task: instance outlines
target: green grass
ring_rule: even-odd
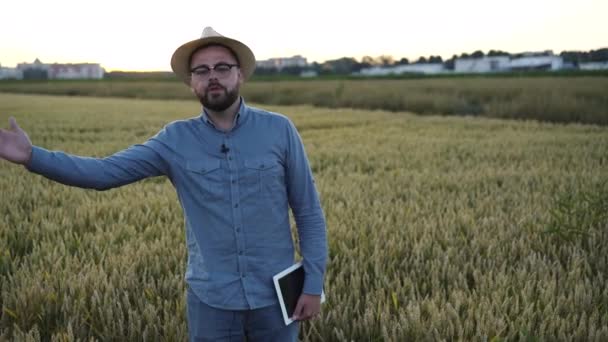
[[[319,319],[302,325],[301,339],[305,341],[406,341],[449,340],[460,341],[563,340],[608,341],[608,241],[605,209],[608,153],[608,128],[594,125],[567,125],[470,117],[418,116],[403,112],[316,108],[311,106],[264,106],[292,117],[301,133],[308,152],[327,219],[330,255],[325,287],[327,299]],[[29,173],[23,168],[0,161],[0,340],[184,341],[186,337],[184,272],[186,259],[182,213],[171,184],[162,177],[103,192],[66,187]],[[81,155],[104,156],[150,137],[169,121],[198,115],[197,101],[91,98],[0,94],[0,123],[13,114],[36,144]],[[584,230],[584,234],[567,234],[573,226]]]

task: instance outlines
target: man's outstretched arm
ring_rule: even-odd
[[[152,139],[142,145],[134,145],[124,150],[106,158],[98,158],[80,157],[57,151],[51,151],[32,145],[27,135],[17,124],[14,118],[10,118],[10,130],[0,129],[0,158],[25,166],[28,170],[42,175],[52,180],[68,185],[103,190],[131,183],[140,179],[152,176],[157,176],[168,173],[168,168],[165,161],[161,157],[151,146],[160,144]]]

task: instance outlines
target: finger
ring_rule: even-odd
[[[9,120],[10,125],[10,129],[13,131],[17,131],[21,129],[20,128],[17,123],[15,118],[14,117],[10,117]]]
[[[307,320],[311,318],[312,317],[312,313],[310,309],[310,305],[304,305],[300,319],[301,320]]]
[[[297,303],[296,307],[292,316],[293,319],[296,320],[300,320],[303,314],[304,307],[303,302],[300,297]]]

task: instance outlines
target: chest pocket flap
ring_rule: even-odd
[[[273,160],[269,159],[256,159],[254,160],[245,160],[244,164],[246,168],[258,170],[262,171],[270,169],[276,166],[277,162]]]
[[[190,171],[202,174],[206,174],[210,172],[214,171],[220,168],[220,160],[207,160],[205,161],[188,161],[186,164],[186,169]]]

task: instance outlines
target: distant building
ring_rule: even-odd
[[[102,79],[105,71],[99,64],[95,63],[63,64],[54,63],[52,64],[48,64],[42,63],[38,58],[32,63],[21,63],[16,66],[21,71],[24,79]]]
[[[418,74],[437,74],[445,72],[446,69],[442,63],[417,63],[413,64],[399,65],[387,67],[376,66],[368,68],[364,68],[359,71],[356,75],[367,76],[377,76],[400,75],[409,73]]]
[[[562,69],[564,66],[564,59],[560,56],[556,56],[550,51],[546,51],[542,53],[524,53],[510,60],[510,71],[535,70],[547,70],[554,71]]]
[[[318,73],[314,70],[304,70],[300,73],[300,77],[308,78],[317,77],[318,75]]]
[[[19,80],[23,78],[23,75],[21,71],[16,68],[14,68],[2,67],[0,64],[0,79],[14,79]]]
[[[461,73],[475,73],[498,72],[538,70],[549,70],[551,71],[560,70],[568,67],[561,56],[556,56],[550,51],[542,52],[529,52],[518,54],[511,56],[487,56],[479,58],[456,58],[454,66],[454,72]]]
[[[479,58],[459,58],[455,60],[454,67],[454,72],[463,73],[476,73],[497,72],[508,71],[510,68],[510,56],[486,56]]]
[[[286,58],[273,58],[266,60],[261,60],[256,62],[256,65],[258,68],[275,69],[280,71],[281,69],[289,67],[298,67],[305,68],[308,64],[306,58],[299,55],[294,56]]]
[[[410,73],[427,74],[436,74],[444,72],[445,70],[443,63],[416,63],[414,64],[397,65],[393,67],[395,73],[400,74]]]
[[[80,64],[51,64],[48,71],[50,79],[103,79],[104,71],[99,64],[91,63],[82,63]]]
[[[364,76],[384,76],[392,74],[394,74],[392,68],[388,67],[374,66],[373,67],[365,68],[362,69],[358,72],[353,74]]]
[[[24,79],[48,79],[48,65],[43,63],[42,63],[37,57],[33,63],[19,63],[16,68],[21,71]]]
[[[584,70],[608,70],[608,61],[605,61],[601,62],[592,62],[580,63],[579,65],[579,69]]]

